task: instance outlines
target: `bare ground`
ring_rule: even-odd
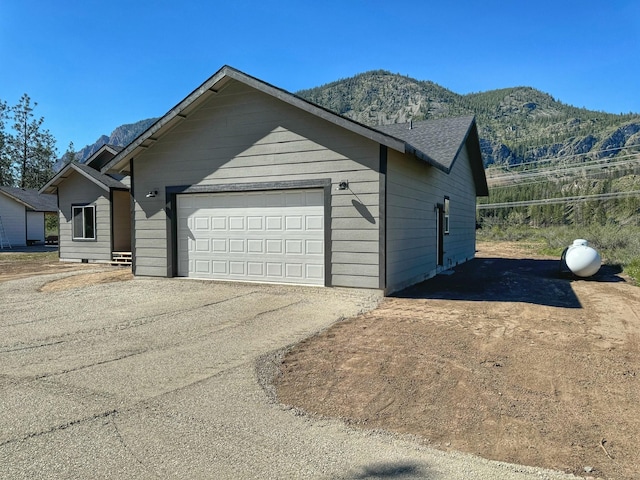
[[[0,253],[0,282],[18,279],[36,275],[71,272],[78,272],[78,274],[49,282],[42,287],[40,291],[59,291],[97,283],[106,283],[116,281],[123,281],[133,278],[130,268],[100,264],[91,264],[72,262],[59,262],[57,251],[28,253],[22,252],[15,253],[8,251]],[[88,273],[80,273],[84,271]]]
[[[604,266],[597,275],[587,280],[561,276],[556,258],[543,257],[518,244],[483,243],[473,261],[455,268],[455,275],[442,275],[386,300],[373,312],[333,324],[331,328],[293,347],[284,358],[276,385],[279,401],[310,413],[339,418],[363,428],[389,430],[418,436],[435,448],[468,452],[490,459],[554,469],[595,478],[637,479],[640,473],[640,290],[611,267]]]
[[[476,260],[455,268],[455,275],[440,276],[386,300],[373,312],[341,322],[291,349],[285,357],[276,386],[279,400],[314,414],[339,418],[361,428],[383,429],[416,435],[435,448],[468,452],[491,459],[561,470],[594,478],[636,479],[640,474],[640,411],[640,290],[611,268],[605,267],[594,277],[586,281],[559,275],[557,259],[539,256],[521,244],[480,243]],[[43,291],[69,289],[89,284],[128,280],[132,276],[127,268],[59,262],[55,253],[11,254],[0,254],[0,282],[32,275],[77,271],[77,274],[44,284]]]

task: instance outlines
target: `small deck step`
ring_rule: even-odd
[[[132,266],[132,252],[112,252],[112,258],[111,265]]]

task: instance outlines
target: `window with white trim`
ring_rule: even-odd
[[[444,197],[444,232],[445,234],[449,234],[450,226],[450,212],[449,210],[450,206],[450,202],[449,197]]]
[[[81,206],[72,206],[73,228],[73,240],[96,240],[95,205],[83,205]]]

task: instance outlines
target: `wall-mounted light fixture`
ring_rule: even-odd
[[[152,190],[154,191],[150,191],[146,194],[146,198],[155,198],[157,196],[158,192],[157,190]]]
[[[349,182],[346,180],[342,180],[344,181],[340,181],[338,184],[337,190],[345,190],[349,189]]]

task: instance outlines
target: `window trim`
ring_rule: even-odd
[[[444,199],[443,209],[444,213],[444,223],[443,227],[444,231],[444,234],[447,235],[450,233],[450,198],[447,196],[445,196]]]
[[[97,241],[96,222],[96,206],[89,204],[77,204],[71,206],[72,240],[75,241]],[[80,237],[76,231],[76,210],[82,210],[82,230]],[[91,227],[93,235],[92,237],[87,236],[87,220],[85,212],[89,210],[92,211],[92,223]]]

